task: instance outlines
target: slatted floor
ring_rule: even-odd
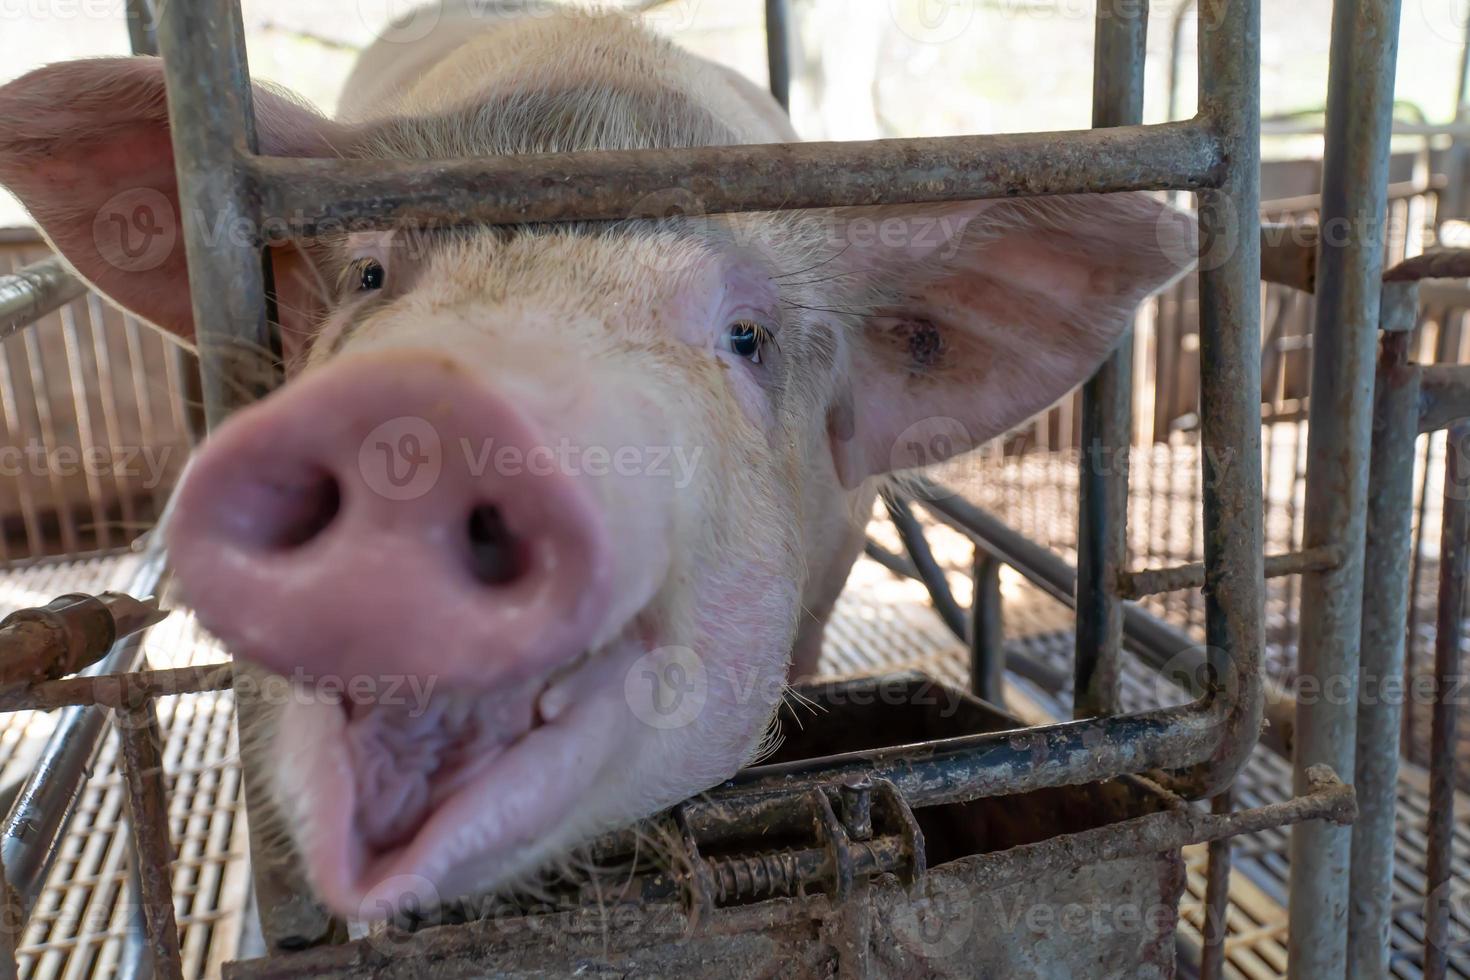
[[[159,702],[166,742],[165,763],[171,778],[171,830],[181,857],[175,868],[176,909],[183,934],[186,977],[212,977],[238,947],[247,900],[246,843],[229,694],[187,696]],[[128,935],[127,866],[129,849],[122,818],[122,793],[110,739],[82,798],[81,808],[22,946],[22,977],[115,977]],[[962,684],[967,656],[930,610],[923,589],[865,560],[858,565],[828,633],[825,671],[844,674],[913,667]],[[1286,833],[1270,832],[1242,841],[1232,885],[1230,959],[1233,978],[1284,977]],[[1422,937],[1418,922],[1424,863],[1422,823],[1427,801],[1422,772],[1408,771],[1401,785],[1397,899],[1401,910],[1394,929],[1395,977],[1415,978]],[[42,566],[0,573],[0,612],[41,603],[62,592],[119,587],[128,581],[132,560],[124,558]],[[1072,642],[1065,611],[1006,572],[1008,641],[1037,659],[1067,673]],[[153,667],[219,661],[221,653],[183,614],[177,614],[156,629],[145,646]],[[0,715],[0,781],[22,777],[52,728],[46,715]],[[1287,798],[1291,776],[1284,761],[1260,748],[1240,784],[1239,804],[1256,805]],[[1066,695],[1054,696],[1012,676],[1012,707],[1028,714],[1067,715]],[[1190,855],[1189,897],[1183,910],[1182,946],[1197,945],[1204,868],[1202,853]],[[1125,674],[1125,696],[1131,708],[1157,702],[1162,687],[1142,669]],[[1470,936],[1464,900],[1455,902],[1459,937]],[[1456,975],[1470,977],[1470,953],[1455,959]],[[1469,854],[1470,832],[1462,825],[1457,842]]]

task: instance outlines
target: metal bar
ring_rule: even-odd
[[[1419,371],[1408,363],[1414,319],[1411,305],[1381,304],[1383,337],[1377,370],[1368,494],[1364,576],[1375,585],[1363,593],[1355,784],[1359,799],[1359,817],[1352,830],[1348,923],[1348,975],[1354,980],[1373,980],[1389,976],[1390,935],[1394,872],[1400,730],[1402,726],[1406,625],[1411,550]]]
[[[159,53],[157,37],[156,19],[151,0],[126,0],[126,16],[131,50],[134,55],[155,55]]]
[[[284,234],[311,236],[331,231],[469,223],[507,224],[577,220],[619,220],[637,216],[650,194],[684,189],[704,213],[928,202],[1129,190],[1193,189],[1217,185],[1226,164],[1217,135],[1201,121],[1185,122],[1068,132],[523,155],[448,161],[299,159],[247,156],[239,161],[271,226]]]
[[[972,855],[956,859],[977,891],[990,892],[1029,878],[1065,872],[1078,866],[1174,850],[1192,843],[1257,832],[1305,820],[1351,821],[1354,812],[1353,791],[1324,768],[1308,793],[1283,802],[1227,814],[1208,813],[1187,804],[1112,825],[986,854]],[[372,937],[340,946],[314,949],[289,958],[259,959],[226,965],[227,980],[290,980],[302,976],[348,980],[378,975],[387,968],[436,964],[455,975],[492,972],[504,965],[497,955],[547,934],[606,936],[605,909],[510,919],[492,916],[451,927],[394,936],[391,948]],[[842,914],[827,894],[814,892],[777,902],[716,908],[699,926],[703,935],[734,935],[764,930],[793,921],[820,922]],[[661,935],[680,936],[691,928],[676,905],[657,906]],[[685,804],[686,810],[702,805],[696,799]]]
[[[1201,980],[1222,980],[1225,976],[1230,881],[1232,862],[1231,837],[1222,837],[1210,842],[1207,849],[1208,867],[1203,909],[1201,960],[1199,976]],[[1232,792],[1226,791],[1216,796],[1212,803],[1213,814],[1228,815],[1232,808]]]
[[[1446,428],[1459,420],[1470,417],[1470,365],[1454,364],[1431,364],[1421,367],[1420,416],[1418,430],[1420,434]]]
[[[87,292],[86,284],[68,271],[61,258],[52,256],[0,277],[0,341]]]
[[[1414,282],[1427,279],[1462,279],[1470,276],[1470,249],[1439,249],[1408,258],[1387,270],[1383,276],[1384,282]]]
[[[1263,710],[1261,661],[1264,639],[1260,394],[1260,233],[1259,228],[1260,0],[1201,0],[1199,19],[1201,115],[1212,120],[1228,158],[1220,188],[1202,191],[1198,196],[1202,265],[1199,273],[1203,529],[1205,569],[1205,637],[1220,723],[1215,753],[1189,777],[1200,796],[1215,795],[1230,784],[1259,739]]]
[[[770,92],[783,109],[789,112],[792,69],[795,53],[794,27],[791,14],[790,0],[765,0],[765,28]]]
[[[1203,588],[1206,580],[1204,563],[1200,562],[1165,568],[1123,572],[1119,593],[1130,600],[1167,592]],[[1277,578],[1309,571],[1327,570],[1337,567],[1344,559],[1343,549],[1335,545],[1327,545],[1318,548],[1283,554],[1266,556],[1263,565],[1265,579]]]
[[[920,579],[928,590],[937,612],[950,630],[963,639],[966,635],[966,616],[950,589],[944,572],[935,559],[921,527],[906,503],[893,494],[885,491],[882,496],[887,511]]]
[[[1399,0],[1341,0],[1334,4],[1323,177],[1321,227],[1343,232],[1323,235],[1320,249],[1309,419],[1304,549],[1338,543],[1347,556],[1340,568],[1303,574],[1300,607],[1299,675],[1329,685],[1344,696],[1299,701],[1293,780],[1300,791],[1310,768],[1324,764],[1343,774],[1354,772],[1359,654],[1372,397],[1384,249],[1383,240],[1399,16]],[[1289,974],[1301,978],[1340,977],[1346,973],[1350,830],[1315,821],[1294,828],[1290,845]]]
[[[1425,980],[1442,980],[1447,975],[1449,955],[1456,942],[1451,933],[1450,911],[1455,901],[1453,855],[1458,697],[1458,682],[1462,675],[1466,585],[1470,575],[1470,423],[1459,423],[1450,431],[1446,448],[1446,472],[1442,520],[1434,672],[1434,699],[1430,747],[1430,798],[1426,831],[1427,843],[1424,968]]]
[[[1117,589],[1120,573],[1128,561],[1127,516],[1132,419],[1133,331],[1131,324],[1110,356],[1083,386],[1078,495],[1078,540],[1073,717],[1117,714],[1120,710],[1122,635],[1122,601]],[[1094,23],[1093,127],[1104,128],[1138,124],[1142,122],[1148,7],[1146,3],[1123,8],[1099,4]]]
[[[914,498],[943,521],[1022,574],[1027,580],[1064,604],[1071,605],[1076,572],[1063,559],[1010,528],[987,512],[934,486],[920,482],[913,485],[921,495]],[[1207,694],[1213,673],[1202,647],[1186,633],[1131,602],[1124,603],[1124,633],[1128,648],[1170,681],[1197,697]],[[1267,726],[1262,742],[1280,754],[1290,755],[1296,705],[1292,696],[1275,685],[1263,682]]]
[[[258,245],[239,240],[239,236],[210,236],[212,227],[260,228],[262,214],[250,183],[255,172],[247,163],[256,149],[252,96],[239,8],[235,0],[194,0],[163,5],[157,29],[167,83],[169,116],[182,213],[203,219],[183,221],[206,420],[213,429],[233,410],[262,394],[259,357],[271,350],[263,260]],[[258,818],[251,821],[251,863],[262,928],[270,951],[316,942],[337,932],[332,919],[311,899],[299,863],[291,860],[282,842],[259,830],[264,810],[263,781],[269,778],[247,760],[243,772],[247,805]],[[236,697],[237,723],[243,733],[257,723],[263,707],[254,696]]]
[[[154,599],[139,600],[123,593],[105,592],[99,595],[74,593],[61,596],[44,606],[18,610],[0,620],[0,698],[10,684],[30,684],[71,674],[103,658],[118,639],[154,624],[165,617]]]
[[[1000,562],[976,544],[972,568],[973,584],[969,639],[971,689],[976,696],[998,706],[1005,706],[1005,673],[1007,658],[1004,648],[1003,602],[1000,587]]]
[[[157,670],[138,670],[67,678],[39,683],[33,686],[0,691],[0,712],[23,710],[49,711],[72,706],[98,705],[117,708],[126,706],[132,698],[139,696],[154,698],[226,690],[236,688],[236,679],[229,664],[209,664],[205,665]],[[240,684],[241,691],[249,690],[249,684]]]
[[[108,720],[104,709],[96,706],[68,707],[58,719],[56,726],[4,823],[0,849],[8,885],[15,891],[24,925],[57,856],[64,833],[74,813],[74,805],[82,783],[98,751]],[[163,578],[163,554],[156,531],[127,590],[138,595],[157,591]],[[107,656],[83,672],[89,675],[129,671],[137,661],[144,633],[134,633],[115,644]]]
[[[1261,279],[1267,282],[1289,286],[1310,294],[1316,289],[1316,272],[1319,231],[1315,225],[1267,222],[1261,225]]]
[[[153,703],[150,699],[141,698],[128,708],[117,712],[116,723],[120,740],[119,760],[127,790],[129,820],[133,833],[136,863],[140,875],[141,895],[154,974],[164,980],[182,978],[181,956],[171,883],[173,853],[169,838],[168,804],[162,758],[162,737]]]

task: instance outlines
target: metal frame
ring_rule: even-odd
[[[1264,575],[1304,573],[1303,669],[1358,678],[1360,646],[1373,654],[1361,666],[1391,675],[1402,660],[1402,596],[1376,589],[1359,621],[1367,540],[1367,567],[1402,568],[1407,500],[1395,456],[1425,423],[1470,414],[1470,379],[1464,371],[1414,371],[1391,335],[1380,363],[1379,440],[1368,454],[1386,160],[1398,7],[1396,0],[1345,0],[1336,5],[1323,219],[1362,218],[1346,243],[1325,244],[1315,267],[1311,248],[1263,249],[1258,228],[1259,0],[1202,0],[1199,18],[1200,112],[1191,120],[1139,126],[1146,9],[1098,14],[1093,131],[666,151],[601,152],[393,164],[261,157],[256,153],[248,72],[237,0],[164,4],[160,25],[182,208],[305,236],[333,227],[382,228],[450,222],[518,223],[626,217],[647,194],[679,186],[709,213],[1129,190],[1198,191],[1204,265],[1200,273],[1203,446],[1205,561],[1201,567],[1128,570],[1123,546],[1127,472],[1083,466],[1076,592],[1078,720],[1014,733],[979,735],[747,770],[685,809],[686,820],[719,820],[732,800],[757,808],[845,777],[886,779],[913,805],[965,800],[1148,771],[1168,771],[1173,788],[1188,796],[1216,795],[1217,817],[1178,814],[1150,847],[1171,847],[1294,819],[1292,976],[1345,976],[1349,920],[1354,950],[1383,950],[1388,908],[1368,900],[1347,906],[1349,831],[1326,824],[1351,816],[1335,774],[1355,771],[1364,800],[1363,848],[1354,850],[1353,879],[1378,880],[1391,871],[1391,833],[1369,838],[1371,821],[1392,818],[1394,740],[1374,734],[1398,729],[1392,708],[1296,705],[1298,798],[1276,811],[1229,815],[1225,791],[1257,740],[1267,699],[1260,675]],[[1318,344],[1314,376],[1308,537],[1301,554],[1262,558],[1259,293],[1262,275],[1319,289]],[[108,686],[87,678],[42,682],[8,708],[113,705],[126,725],[123,755],[140,854],[153,859],[141,883],[159,974],[173,975],[166,825],[160,830],[150,698],[228,686],[231,677],[215,669],[132,673]],[[201,222],[184,222],[206,413],[211,427],[257,394],[229,374],[234,350],[270,344],[263,242],[208,241]],[[1116,678],[1130,596],[1199,584],[1206,588],[1207,642],[1203,653],[1186,640],[1170,653],[1208,666],[1198,700],[1186,706],[1117,717]],[[1127,356],[1119,354],[1088,384],[1085,447],[1127,445],[1131,393]],[[287,920],[264,923],[271,950],[321,941],[334,931],[329,920],[299,901]],[[790,13],[774,0],[766,5],[772,85],[779,97],[789,84]],[[263,904],[299,893],[299,882],[269,877],[279,863],[255,840],[251,850]],[[996,670],[994,601],[974,602],[975,663]],[[997,534],[961,502],[937,494],[921,501],[985,543]],[[1441,617],[1457,611],[1467,548],[1443,566]],[[1216,915],[1224,894],[1229,851],[1212,847],[1210,905]],[[1064,859],[1105,860],[1121,846],[1103,830],[1092,849]],[[1215,919],[1207,941],[1206,976],[1220,969],[1221,920]],[[1446,499],[1447,533],[1461,534],[1466,508]],[[1430,842],[1440,872],[1448,868],[1440,818]],[[1446,705],[1436,716],[1436,745],[1454,728]],[[1437,658],[1442,677],[1454,652],[1455,633]],[[1354,953],[1354,975],[1382,975]],[[25,856],[4,852],[10,881]],[[1368,521],[1395,532],[1365,539]],[[243,690],[236,693],[243,717],[253,709]],[[1429,909],[1431,937],[1446,920]],[[1389,303],[1383,317],[1402,317],[1402,303]]]

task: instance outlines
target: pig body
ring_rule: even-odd
[[[621,222],[347,233],[271,247],[288,384],[219,429],[186,474],[168,533],[179,588],[231,650],[291,682],[245,750],[265,754],[280,822],[321,896],[345,915],[379,916],[409,897],[419,905],[516,882],[597,833],[639,819],[727,778],[767,746],[787,675],[814,669],[824,623],[861,545],[861,529],[883,474],[960,453],[1020,422],[1084,379],[1115,342],[1141,298],[1184,272],[1194,255],[1193,223],[1142,194],[704,217],[674,188]],[[625,18],[533,4],[447,5],[406,20],[365,53],[333,122],[265,89],[256,93],[262,153],[388,159],[771,142],[794,138],[778,107],[749,81],[681,51]],[[181,249],[162,250],[149,268],[130,266],[93,219],[143,187],[164,222],[180,220],[159,65],[144,58],[53,65],[0,90],[0,179],[23,199],[61,252],[111,298],[166,330],[191,338],[192,314],[170,299],[186,280]],[[687,216],[656,221],[673,203]]]

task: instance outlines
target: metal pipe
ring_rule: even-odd
[[[1073,717],[1117,714],[1121,710],[1122,600],[1118,593],[1119,573],[1126,567],[1128,555],[1127,526],[1128,481],[1132,420],[1133,331],[1131,325],[1107,360],[1083,386],[1078,493],[1078,540]],[[1148,4],[1134,4],[1128,10],[1105,4],[1098,7],[1095,19],[1092,125],[1100,129],[1142,123]]]
[[[84,779],[98,753],[107,723],[106,709],[96,706],[65,708],[38,761],[5,820],[0,853],[6,877],[19,902],[23,926],[43,886],[75,810],[75,804]],[[165,571],[160,535],[155,531],[127,591],[137,594],[158,592]],[[108,655],[82,672],[84,676],[130,671],[137,662],[145,633],[134,633],[115,644]]]
[[[985,511],[928,483],[915,483],[915,501],[923,505],[945,523],[966,536],[1060,602],[1071,605],[1076,573],[1065,560],[1015,531]],[[1173,683],[1197,698],[1208,693],[1212,669],[1200,644],[1183,631],[1129,601],[1124,603],[1124,632],[1127,648]],[[1267,727],[1262,737],[1263,744],[1289,757],[1295,714],[1295,699],[1274,684],[1263,682]]]
[[[992,704],[1003,707],[1005,703],[1005,688],[1004,677],[1007,661],[1004,642],[1003,602],[1000,587],[1000,562],[976,544],[972,569],[973,583],[969,641],[971,690],[976,696]]]
[[[308,237],[332,231],[469,223],[503,224],[636,218],[650,195],[678,188],[689,194],[685,214],[947,201],[1126,190],[1194,189],[1217,185],[1226,164],[1217,135],[1201,121],[1051,133],[539,154],[455,160],[302,159],[246,156],[239,161],[260,204],[259,214],[281,233]]]
[[[31,324],[70,301],[84,295],[87,290],[86,284],[71,273],[59,257],[52,256],[0,277],[0,342],[23,328]]]
[[[1424,915],[1425,923],[1424,970],[1425,980],[1442,980],[1446,976],[1452,943],[1450,913],[1455,898],[1451,893],[1454,881],[1453,855],[1458,699],[1458,682],[1462,675],[1463,636],[1466,606],[1465,592],[1470,573],[1470,423],[1459,423],[1449,432],[1446,450],[1446,471],[1442,521],[1434,673],[1434,699],[1430,747],[1430,782]]]
[[[1203,528],[1206,586],[1204,590],[1206,649],[1220,718],[1215,752],[1187,778],[1199,796],[1214,795],[1227,787],[1247,760],[1260,735],[1263,712],[1262,652],[1264,646],[1263,521],[1260,406],[1260,231],[1259,226],[1260,0],[1201,0],[1199,18],[1201,115],[1211,121],[1227,153],[1221,186],[1198,194],[1202,264],[1199,274]]]
[[[1224,980],[1225,975],[1230,883],[1232,860],[1231,837],[1222,837],[1210,842],[1207,849],[1208,867],[1203,909],[1201,960],[1199,974],[1200,980]],[[1232,792],[1226,791],[1216,796],[1212,803],[1212,812],[1217,815],[1229,815],[1232,808]]]
[[[119,760],[127,792],[129,820],[132,829],[150,956],[155,976],[163,980],[179,980],[182,976],[181,956],[171,883],[173,850],[169,837],[168,803],[162,760],[162,737],[152,699],[140,698],[131,706],[116,713],[116,721],[120,742]]]
[[[1456,364],[1431,364],[1421,367],[1420,413],[1418,430],[1421,434],[1445,428],[1462,419],[1470,417],[1470,365]]]
[[[1404,306],[1383,303],[1382,342],[1377,370],[1369,479],[1364,576],[1375,585],[1363,593],[1355,783],[1359,799],[1359,817],[1352,830],[1348,923],[1348,975],[1354,980],[1371,980],[1388,977],[1396,833],[1395,827],[1406,634],[1418,405],[1419,370],[1408,363],[1414,316],[1390,320],[1390,311]]]
[[[765,28],[770,92],[783,109],[789,112],[792,69],[795,53],[794,28],[789,0],[765,0]]]
[[[1120,592],[1125,598],[1134,599],[1178,590],[1203,588],[1205,584],[1205,566],[1202,562],[1164,568],[1139,570],[1122,573]],[[1266,556],[1263,565],[1263,575],[1268,579],[1311,571],[1335,568],[1344,560],[1343,550],[1334,544],[1298,552]]]
[[[1341,773],[1354,772],[1367,490],[1376,343],[1384,253],[1383,240],[1399,17],[1399,0],[1339,0],[1334,5],[1324,162],[1318,283],[1309,420],[1303,548],[1340,544],[1347,558],[1339,568],[1304,574],[1300,604],[1299,675],[1341,691],[1342,697],[1299,700],[1293,782],[1300,791],[1312,766],[1326,765]],[[1289,972],[1294,977],[1338,977],[1346,975],[1350,830],[1314,821],[1294,828],[1290,845]]]
[[[261,228],[263,214],[254,195],[256,138],[251,89],[239,7],[235,0],[192,0],[165,4],[160,11],[158,38],[164,61],[170,123],[183,224],[206,419],[213,430],[235,409],[263,394],[260,365],[244,362],[272,349],[263,258],[258,245],[232,236],[210,236],[211,227]],[[260,830],[261,819],[251,820],[251,863],[263,931],[271,951],[320,941],[337,932],[334,922],[311,898],[298,862],[292,861],[282,844]],[[263,813],[263,782],[267,777],[247,760],[243,769],[247,804],[257,817]],[[243,733],[258,723],[262,708],[255,697],[236,697],[237,724]]]
[[[943,570],[936,561],[924,535],[923,530],[905,502],[889,492],[883,492],[882,497],[889,516],[913,564],[919,578],[928,590],[937,612],[948,628],[962,639],[966,636],[966,617],[963,609],[958,605],[949,587]]]

